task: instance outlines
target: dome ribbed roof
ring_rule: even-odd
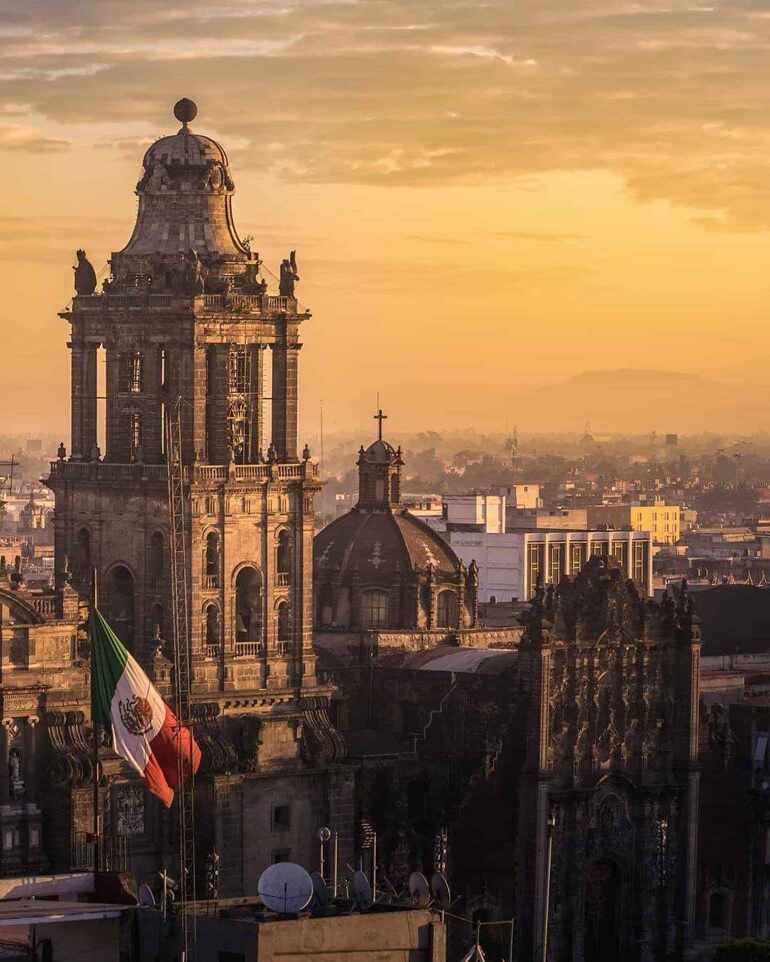
[[[324,528],[314,539],[314,563],[317,568],[328,568],[340,571],[342,575],[356,570],[364,583],[386,582],[399,573],[408,574],[419,568],[423,570],[432,565],[436,576],[442,578],[453,577],[459,569],[459,560],[450,546],[428,526],[405,510],[390,512],[370,512],[353,509]]]
[[[176,135],[164,136],[150,146],[144,155],[143,166],[147,171],[155,162],[170,166],[179,164],[183,165],[204,167],[211,162],[228,166],[228,160],[225,150],[221,145],[209,137],[191,132],[185,124]]]

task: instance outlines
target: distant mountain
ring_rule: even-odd
[[[770,428],[770,387],[758,384],[721,382],[682,372],[628,368],[583,372],[563,381],[522,393],[513,399],[520,430],[582,431],[588,423],[593,433],[625,431],[692,433],[704,431],[730,431],[739,433]]]

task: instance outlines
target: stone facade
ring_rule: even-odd
[[[611,559],[591,558],[582,573],[535,597],[521,638],[486,632],[488,647],[443,646],[419,650],[408,637],[399,653],[392,632],[385,648],[329,646],[330,635],[319,648],[319,668],[340,685],[347,714],[337,715],[352,757],[361,767],[360,810],[379,834],[380,871],[398,886],[415,866],[426,872],[446,870],[462,916],[488,922],[516,916],[519,959],[542,960],[550,834],[551,862],[547,958],[553,962],[601,962],[622,958],[647,962],[683,952],[693,936],[698,798],[698,634],[686,596],[677,604],[647,602]],[[505,957],[509,930],[491,926],[485,930],[489,958]],[[450,925],[451,944],[459,954],[471,928]]]

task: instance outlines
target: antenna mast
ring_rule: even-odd
[[[178,736],[180,748],[183,726],[192,729],[190,697],[191,677],[186,535],[184,471],[182,459],[181,422],[182,400],[179,396],[172,412],[167,410],[165,423],[169,512],[170,518],[170,546],[173,628],[175,706],[178,723]],[[182,930],[183,962],[188,962],[190,946],[195,942],[194,918],[191,932],[191,918],[194,912],[195,884],[194,774],[187,778],[181,749],[177,752],[178,766],[179,873],[180,917]]]

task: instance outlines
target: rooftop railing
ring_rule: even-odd
[[[313,479],[319,476],[318,464],[310,460],[293,463],[238,464],[233,466],[202,464],[184,465],[185,481],[206,481],[220,483],[229,481],[242,482],[264,482],[272,480],[296,480]],[[139,463],[127,464],[99,461],[87,461],[56,460],[51,463],[51,479],[72,480],[117,481],[142,479],[165,482],[167,478],[166,464],[153,464]]]
[[[298,304],[296,298],[277,295],[259,294],[208,294],[189,296],[173,294],[153,294],[138,289],[124,294],[104,294],[78,295],[73,299],[72,306],[79,311],[144,310],[187,311],[191,308],[208,312],[221,312],[263,315],[279,313],[298,314]]]

